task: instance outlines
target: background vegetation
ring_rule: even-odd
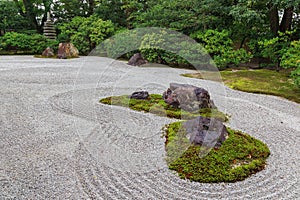
[[[174,0],[70,0],[0,0],[0,46],[1,54],[18,49],[30,50],[29,53],[41,53],[40,49],[44,49],[44,44],[39,42],[27,44],[27,40],[33,40],[44,41],[35,34],[42,34],[47,12],[51,10],[51,16],[55,23],[58,35],[58,42],[71,41],[79,48],[81,55],[86,55],[98,44],[115,33],[134,28],[154,26],[175,30],[192,37],[206,48],[220,69],[237,66],[250,60],[258,61],[259,67],[273,68],[278,71],[283,68],[292,68],[292,76],[296,84],[300,87],[299,75],[300,71],[299,62],[300,16],[300,0],[263,0],[259,1],[255,0],[205,0],[201,1],[195,0],[180,1]],[[151,61],[174,65],[187,66],[187,61],[171,53],[156,49],[145,48],[145,41],[140,50],[145,57]],[[25,34],[12,36],[10,32],[15,32]],[[132,54],[125,54],[125,59]],[[26,36],[34,38],[25,40]],[[148,41],[149,37],[143,40]],[[16,37],[16,41],[11,40]]]

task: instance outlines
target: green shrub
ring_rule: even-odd
[[[229,37],[229,32],[224,30],[220,32],[215,30],[208,30],[204,32],[200,31],[199,31],[191,35],[192,39],[193,38],[201,44],[203,45],[203,46],[211,56],[213,59],[218,68],[222,69],[230,65],[238,66],[239,64],[244,63],[249,61],[252,56],[252,55],[242,48],[235,50],[233,48],[233,42]]]
[[[277,37],[275,37],[268,39],[264,39],[263,41],[259,41],[258,43],[259,47],[261,50],[261,54],[264,58],[268,58],[269,59],[276,65],[278,71],[281,67],[281,59],[283,55],[287,50],[290,44],[290,39],[289,39],[292,32],[288,32],[284,33],[279,32]]]
[[[18,51],[24,52],[30,54],[40,54],[48,47],[50,47],[54,49],[57,49],[58,43],[57,41],[48,39],[44,36],[39,34],[33,34],[29,35],[20,33],[13,32],[9,32],[4,35],[4,36],[0,38],[0,47],[3,51],[7,51],[20,52]]]
[[[65,23],[58,26],[62,36],[59,35],[59,38],[63,39],[67,39],[69,38],[72,43],[77,47],[80,53],[86,55],[105,39],[113,35],[115,31],[114,24],[110,21],[105,21],[99,18],[95,14],[87,18],[83,17],[76,17],[72,19],[69,23]]]
[[[191,64],[195,65],[204,66],[209,63],[208,56],[206,52],[202,47],[202,46],[192,40],[188,40],[186,36],[182,34],[177,32],[173,32],[162,30],[157,30],[156,32],[145,34],[142,39],[139,50],[146,59],[151,62],[161,63],[166,64],[172,66],[191,66]]]
[[[126,29],[123,29],[116,31],[116,35],[113,36],[103,42],[101,46],[98,46],[97,51],[99,51],[95,54],[100,55],[101,55],[116,59],[117,58],[122,57],[126,59],[128,59],[135,53],[136,53],[138,48],[140,44],[140,42],[138,39],[137,32],[133,30],[134,31],[130,31]]]
[[[300,88],[300,40],[296,41],[293,41],[291,44],[290,48],[288,48],[286,52],[283,54],[281,63],[282,67],[287,68],[294,68],[295,70],[291,72],[291,76],[294,80],[295,84]]]
[[[156,28],[152,28],[150,34],[148,29],[139,29],[128,31],[121,30],[121,32],[105,41],[103,46],[97,48],[98,52],[97,51],[98,55],[102,55],[102,53],[107,56],[112,58],[116,58],[121,57],[129,58],[136,52],[142,53],[143,57],[150,62],[166,64],[172,66],[178,66],[194,64],[200,63],[207,63],[206,55],[203,60],[204,51],[202,47],[198,44],[192,41],[188,41],[186,36],[180,33],[176,32],[172,32],[162,29]]]

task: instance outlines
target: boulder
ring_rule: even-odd
[[[139,92],[135,92],[129,97],[132,99],[147,99],[149,97],[149,93],[146,91],[137,91]]]
[[[185,84],[171,83],[169,88],[168,89],[168,90],[163,93],[163,98],[166,103],[175,107],[177,107],[190,112],[195,112],[203,108],[216,108],[213,101],[210,98],[208,91],[202,88],[191,85]]]
[[[183,127],[186,131],[188,137],[191,144],[198,145],[210,148],[219,148],[223,142],[227,139],[228,135],[228,132],[226,128],[221,121],[215,118],[207,118],[200,116],[194,119],[190,120],[189,120],[183,123]]]
[[[79,57],[79,52],[77,48],[71,43],[60,43],[58,49],[58,51],[57,58],[62,59],[72,58],[76,58]]]
[[[52,48],[48,47],[43,51],[42,56],[48,57],[52,57],[56,54],[54,54],[54,50]]]
[[[147,62],[142,56],[140,53],[137,53],[133,55],[130,59],[128,63],[128,65],[137,66],[139,66],[147,63]]]

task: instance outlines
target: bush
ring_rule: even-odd
[[[197,68],[200,67],[202,68],[210,64],[210,60],[209,56],[202,46],[197,43],[193,40],[189,40],[189,38],[181,33],[177,32],[162,30],[158,29],[156,32],[145,34],[142,39],[139,50],[146,59],[151,62],[155,62],[165,64],[172,66],[182,66],[186,67],[192,65]]]
[[[44,36],[39,34],[34,34],[30,35],[19,33],[13,32],[9,32],[4,35],[4,36],[0,38],[0,48],[4,51],[22,52],[30,54],[40,54],[48,47],[50,47],[54,49],[57,49],[58,42],[54,40],[50,40],[48,39]]]
[[[174,35],[169,35],[167,32],[163,31],[159,31],[158,33],[153,33],[145,34],[142,39],[139,50],[142,54],[144,58],[151,62],[160,63],[170,65],[178,65],[189,64],[186,60],[182,58],[178,55],[175,53],[179,54],[181,52],[177,51],[181,48],[176,48],[176,45],[181,45],[182,44],[176,42],[176,44],[175,43],[171,41],[172,36],[174,37]],[[166,45],[166,44],[170,44],[171,45]],[[168,47],[168,52],[167,50]]]
[[[191,37],[195,39],[198,42],[203,45],[203,46],[211,56],[213,59],[218,68],[222,69],[230,65],[238,66],[239,64],[244,63],[249,61],[252,56],[252,55],[242,48],[235,50],[233,48],[233,42],[229,37],[229,32],[224,30],[220,32],[215,30],[208,30],[204,32],[199,31],[191,35]]]
[[[114,24],[110,21],[105,21],[99,18],[95,14],[87,18],[83,17],[76,17],[72,19],[69,23],[65,23],[58,26],[58,28],[63,36],[58,35],[63,41],[69,38],[72,43],[77,47],[80,53],[86,55],[105,39],[113,35],[115,31]]]
[[[142,53],[143,57],[150,62],[160,63],[165,64],[172,66],[182,66],[184,65],[189,66],[191,65],[207,63],[207,56],[204,54],[203,49],[200,45],[192,41],[187,40],[188,37],[180,33],[172,31],[168,31],[163,29],[157,28],[152,28],[150,33],[149,29],[139,29],[128,31],[123,30],[118,34],[112,37],[105,41],[103,46],[97,48],[98,52],[98,55],[105,55],[112,58],[116,58],[121,57],[130,58],[134,53],[138,52]]]
[[[282,67],[287,68],[294,68],[295,70],[291,72],[291,76],[294,80],[295,84],[300,88],[300,40],[296,41],[293,41],[291,44],[290,48],[288,48],[286,52],[283,54],[281,63]]]

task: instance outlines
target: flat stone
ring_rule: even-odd
[[[129,97],[132,99],[147,99],[149,97],[149,93],[146,91],[137,91],[139,92],[135,92]]]

